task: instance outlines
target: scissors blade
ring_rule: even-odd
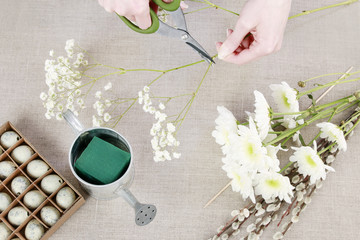
[[[186,31],[181,29],[177,29],[170,26],[166,24],[161,21],[159,21],[159,27],[156,33],[169,37],[175,38],[183,41],[199,54],[204,60],[210,64],[211,63],[215,63],[211,57],[201,45]]]
[[[185,39],[185,43],[194,49],[204,60],[210,64],[213,63],[215,64],[214,60],[212,58],[200,44],[188,33],[187,32],[188,37],[189,38]],[[183,36],[183,41],[185,37],[186,38],[184,34]]]

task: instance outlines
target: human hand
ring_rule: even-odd
[[[151,25],[150,9],[149,4],[149,0],[98,0],[99,4],[108,12],[115,12],[122,16],[124,16],[131,21],[136,22],[140,29],[148,29]],[[172,2],[172,0],[163,0],[167,3]]]
[[[245,5],[240,14],[234,30],[228,29],[227,32],[227,38],[223,43],[221,42],[216,43],[219,59],[240,65],[254,60],[258,58],[272,53],[278,51],[281,47],[284,33],[291,5],[291,0],[249,0]]]

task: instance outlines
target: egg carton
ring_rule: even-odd
[[[16,143],[7,149],[0,145],[0,163],[3,161],[11,161],[15,166],[15,170],[8,176],[0,181],[0,192],[5,193],[11,198],[11,202],[9,206],[0,213],[0,240],[2,236],[4,236],[2,231],[4,231],[1,225],[4,223],[11,233],[7,239],[19,239],[23,240],[27,239],[25,233],[26,228],[29,223],[28,227],[30,230],[32,224],[37,221],[44,228],[44,233],[40,239],[43,240],[47,239],[76,211],[85,203],[85,200],[81,194],[57,171],[45,159],[19,131],[9,122],[8,122],[0,127],[0,138],[6,131],[13,131],[17,133],[19,137],[16,139]],[[37,178],[32,177],[28,174],[27,169],[28,164],[36,159],[43,160],[49,167],[45,174]],[[65,209],[58,204],[56,198],[59,191],[65,187],[69,187],[75,195],[75,199],[71,205]],[[51,226],[45,223],[40,214],[42,209],[47,206],[52,206],[60,213],[60,217],[55,224]],[[18,163],[12,158],[13,150],[22,145],[29,146],[33,151],[32,155],[29,159],[22,163]],[[53,192],[47,193],[43,189],[41,183],[45,176],[57,174],[63,181],[58,184],[59,187]],[[37,193],[40,198],[45,200],[35,209],[29,209],[24,202],[24,196],[32,190],[37,190],[40,192],[41,196]],[[30,184],[23,192],[13,192],[11,184],[13,179],[22,176],[28,180]],[[9,220],[9,214],[10,210],[16,207],[21,207],[26,210],[26,214],[23,210],[23,218],[27,218],[18,226],[12,224],[14,218],[12,212],[11,215],[12,221]]]

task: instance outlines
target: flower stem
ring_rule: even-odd
[[[348,5],[358,1],[359,0],[347,0],[349,1],[345,1],[340,3],[334,4],[319,8],[311,10],[305,11],[303,11],[303,12],[292,16],[288,18],[289,20],[300,16],[307,15],[311,13],[312,13],[327,9],[344,5]]]
[[[341,81],[336,80],[328,83],[311,89],[300,93],[297,95],[297,99],[298,99],[303,96],[311,93],[322,89],[327,87],[339,84],[348,83],[358,81],[360,80],[360,78],[355,78],[353,79]]]

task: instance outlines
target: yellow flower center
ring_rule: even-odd
[[[234,174],[234,179],[239,183],[241,183],[241,178],[238,174]]]
[[[290,103],[289,105],[288,98],[287,99],[286,95],[285,91],[282,95],[283,102],[287,108],[290,108]]]
[[[270,179],[271,180],[266,180],[266,183],[269,187],[276,188],[280,187],[280,182],[278,180]]]
[[[315,168],[317,165],[310,155],[307,155],[306,158],[307,163],[312,167]]]

